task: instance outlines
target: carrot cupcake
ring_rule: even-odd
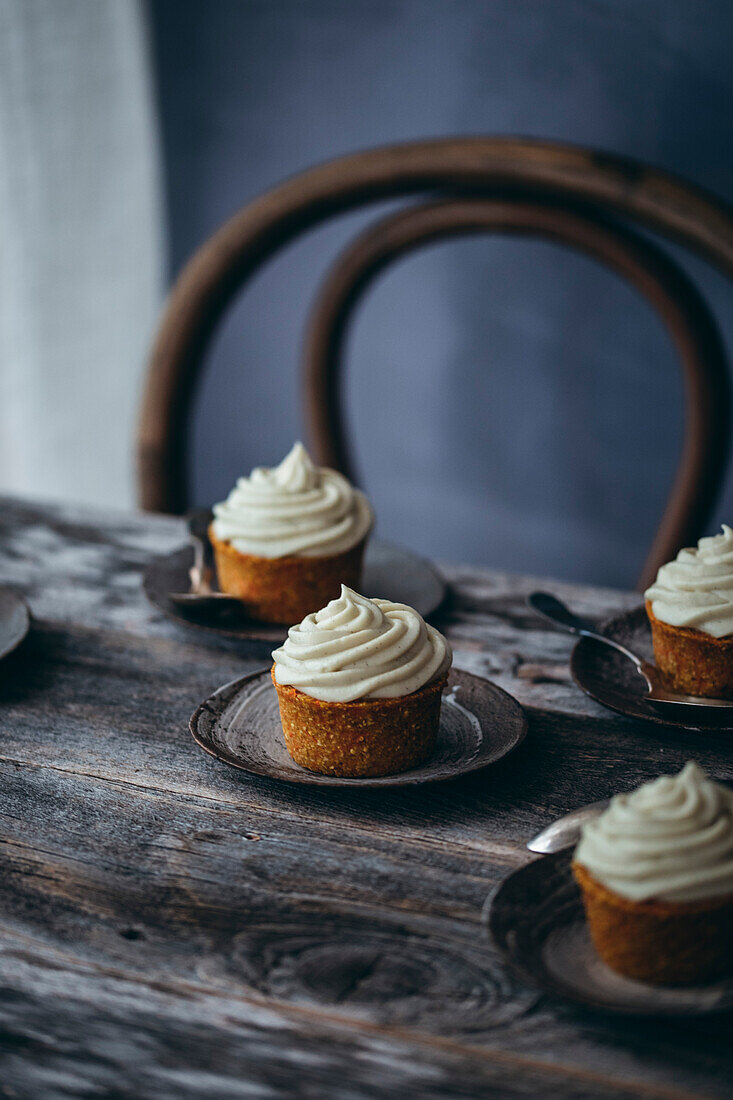
[[[355,586],[359,582],[365,545],[375,517],[365,496],[336,471],[315,467],[301,443],[296,443],[281,464],[274,468],[256,467],[248,477],[241,477],[225,502],[213,506],[214,519],[209,529],[220,590],[240,598],[251,618],[276,623],[292,623],[338,595],[342,580]]]
[[[381,599],[367,599],[342,584],[340,596],[290,629],[285,645],[273,652],[272,676],[277,692],[287,751],[297,763],[315,772],[345,777],[380,776],[404,771],[422,762],[433,752],[438,728],[442,693],[453,656],[448,641],[410,606]]]
[[[573,860],[573,873],[581,889],[591,937],[598,953],[610,968],[628,977],[656,984],[692,984],[715,980],[733,973],[733,792],[707,778],[696,762],[688,762],[677,776],[663,776],[626,795],[615,796],[604,813],[584,826]]]
[[[660,567],[655,583],[645,592],[646,609],[651,625],[655,660],[670,688],[679,692],[710,697],[733,698],[733,530],[724,524],[721,534],[701,539],[696,548],[682,548],[675,560]]]

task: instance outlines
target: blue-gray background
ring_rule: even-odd
[[[171,278],[195,248],[241,205],[284,177],[336,155],[392,141],[465,133],[529,135],[577,142],[637,157],[683,174],[729,199],[733,198],[733,125],[731,120],[733,5],[726,0],[379,0],[152,0],[153,36],[166,168]],[[481,237],[434,246],[394,266],[368,295],[355,324],[347,360],[348,409],[362,481],[378,511],[380,532],[435,557],[618,585],[632,585],[659,519],[679,452],[683,416],[680,372],[660,323],[633,291],[590,261],[546,243]],[[338,220],[278,256],[229,314],[207,365],[196,406],[192,474],[195,501],[221,499],[240,472],[278,461],[301,432],[298,378],[299,343],[309,302],[331,260],[370,213]],[[709,297],[731,347],[730,284],[687,256],[685,265]],[[733,517],[731,479],[716,519]]]

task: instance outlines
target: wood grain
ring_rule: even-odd
[[[730,1095],[729,1021],[644,1023],[589,1014],[515,984],[483,936],[479,916],[486,893],[510,870],[528,860],[524,840],[558,814],[696,758],[720,778],[733,779],[733,761],[727,741],[651,727],[604,711],[563,678],[569,640],[538,622],[522,603],[531,579],[465,569],[447,569],[453,596],[443,620],[461,667],[494,677],[529,706],[530,730],[524,745],[489,772],[427,789],[363,792],[288,787],[235,773],[198,751],[185,728],[195,705],[215,687],[260,665],[263,655],[216,642],[204,645],[150,610],[140,590],[140,571],[149,554],[174,547],[183,527],[175,521],[5,503],[0,508],[0,578],[27,594],[35,620],[31,636],[0,668],[0,1095],[31,1098],[106,1095],[173,1097],[370,1096],[677,1097]],[[556,590],[587,615],[633,606],[634,596],[557,584]]]

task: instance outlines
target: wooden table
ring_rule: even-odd
[[[523,604],[532,579],[469,568],[448,568],[453,603],[439,624],[454,644],[458,666],[494,679],[526,705],[530,734],[516,753],[485,773],[422,789],[351,793],[284,786],[236,773],[196,749],[186,726],[194,706],[220,684],[266,663],[267,650],[204,639],[170,624],[145,603],[139,573],[150,556],[181,544],[180,520],[5,502],[0,505],[0,579],[27,595],[35,620],[32,636],[0,669],[0,898],[0,1096],[34,1098],[124,1096],[139,1097],[649,1097],[730,1096],[733,1082],[730,1017],[664,1023],[605,1017],[538,995],[510,980],[479,926],[481,905],[494,883],[528,858],[524,840],[565,811],[681,766],[692,754],[719,779],[733,779],[733,755],[723,739],[660,730],[610,714],[584,697],[566,677],[570,639],[539,622]],[[637,603],[633,594],[555,584],[579,611],[600,616]]]

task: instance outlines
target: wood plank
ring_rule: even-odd
[[[185,526],[180,519],[112,512],[68,506],[45,506],[0,499],[0,583],[9,583],[27,596],[34,614],[41,622],[103,628],[138,636],[164,638],[205,651],[239,653],[252,660],[267,661],[270,647],[263,644],[232,642],[175,625],[147,603],[139,582],[146,563],[155,555],[164,553],[185,543]],[[528,592],[548,585],[585,615],[605,617],[638,603],[638,596],[609,589],[600,589],[465,567],[442,566],[451,587],[451,599],[436,624],[448,634],[455,649],[457,666],[493,679],[527,705],[560,712],[608,719],[608,712],[579,692],[570,681],[566,663],[573,640],[549,627],[523,605]]]
[[[193,983],[132,980],[111,968],[97,969],[59,952],[42,951],[23,938],[6,937],[0,949],[3,976],[13,995],[0,998],[0,1052],[5,1096],[52,1099],[74,1095],[154,1096],[160,1098],[297,1096],[317,1100],[327,1095],[360,1099],[401,1096],[444,1097],[575,1098],[681,1100],[729,1095],[726,1082],[706,1076],[690,1084],[639,1082],[633,1074],[609,1074],[602,1064],[575,1070],[535,1054],[493,1052],[438,1037],[427,1038],[408,1029],[386,1029],[366,1021],[347,1023],[326,1013],[254,998],[233,998]]]
[[[193,707],[218,685],[263,664],[267,649],[205,639],[169,624],[144,602],[139,575],[150,555],[179,545],[183,526],[176,520],[7,502],[0,509],[0,578],[27,592],[37,621],[30,641],[0,668],[0,953],[0,1095],[48,1097],[102,1093],[166,1096],[285,1095],[324,1096],[729,1096],[731,1056],[727,1019],[652,1024],[593,1015],[514,986],[480,932],[480,906],[490,887],[527,856],[523,841],[554,816],[697,758],[718,778],[733,780],[733,759],[720,735],[694,735],[626,720],[588,701],[566,678],[570,640],[539,623],[523,602],[538,581],[475,569],[449,568],[453,597],[440,623],[455,644],[458,665],[497,680],[530,707],[530,735],[517,753],[485,773],[424,789],[366,792],[297,789],[233,772],[197,750],[186,729]],[[631,594],[551,584],[584,614],[601,616],[638,602]]]
[[[526,1095],[540,1064],[573,1096],[580,1081],[589,1095],[625,1095],[635,1081],[636,1094],[677,1095],[680,1074],[689,1088],[712,1096],[729,1071],[726,1022],[713,1020],[686,1029],[683,1043],[678,1024],[611,1022],[566,1009],[513,984],[476,925],[484,892],[505,870],[477,854],[456,853],[452,863],[406,853],[397,838],[376,846],[358,842],[344,830],[300,827],[263,816],[242,818],[229,807],[200,806],[195,800],[127,789],[30,768],[4,774],[0,887],[4,943],[23,942],[24,994],[58,964],[98,977],[86,997],[102,1018],[109,1007],[102,986],[110,975],[126,985],[147,986],[146,1006],[155,990],[183,988],[228,1002],[215,1011],[229,1022],[232,1000],[299,1020],[301,1027],[323,1026],[354,1029],[353,1043],[359,1048],[366,1024],[398,1049],[403,1041],[483,1058],[513,1071],[519,1095]],[[72,1020],[78,1016],[76,979],[66,1008]],[[47,1007],[45,1028],[56,1027],[57,1002]]]
[[[447,784],[380,793],[294,788],[237,772],[205,756],[191,740],[186,723],[196,704],[220,683],[248,669],[238,658],[163,639],[142,639],[92,630],[40,628],[12,662],[12,675],[1,687],[0,758],[228,802],[237,806],[255,805],[303,819],[330,821],[351,828],[397,833],[405,840],[518,851],[534,831],[563,812],[682,765],[691,754],[720,779],[733,779],[733,761],[720,735],[689,734],[619,718],[607,723],[531,711],[527,741],[512,755],[491,769]]]

